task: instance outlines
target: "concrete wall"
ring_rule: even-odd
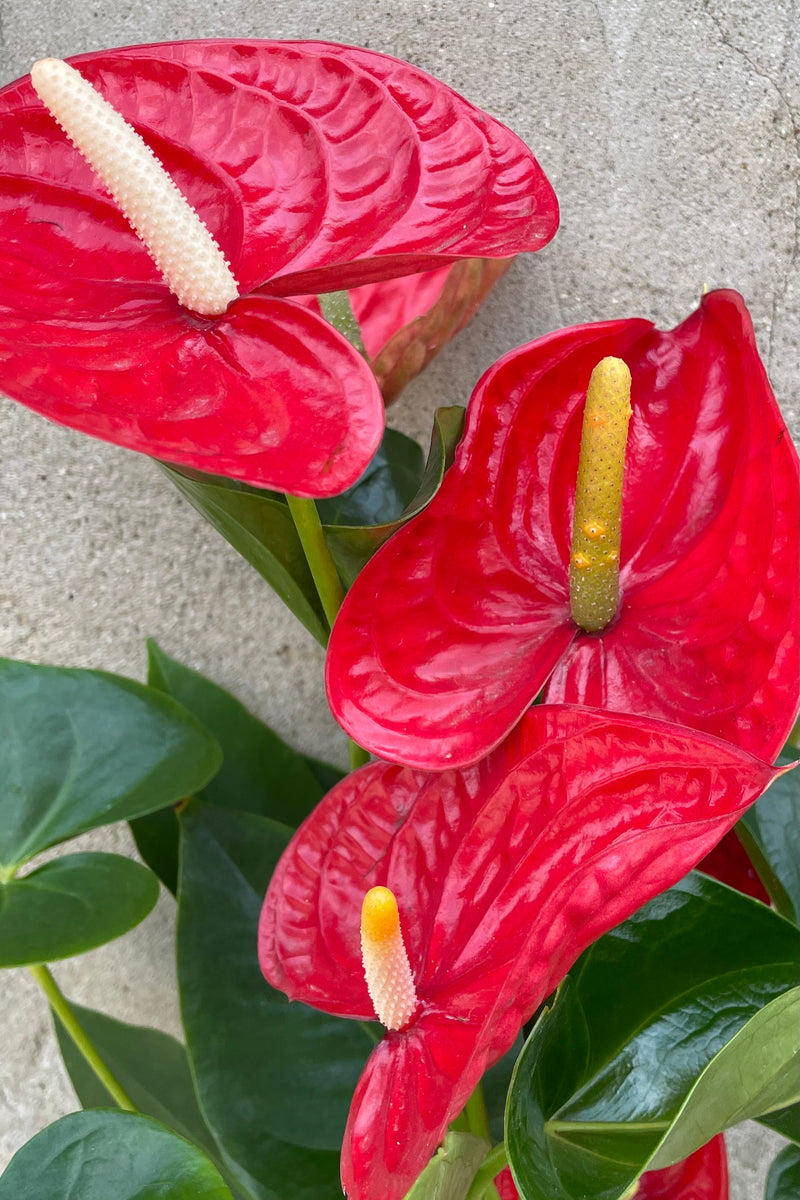
[[[553,245],[514,267],[473,325],[411,388],[392,415],[393,423],[427,442],[431,412],[440,403],[465,402],[480,373],[504,351],[557,326],[617,316],[645,316],[668,328],[693,309],[704,285],[737,287],[752,307],[763,358],[797,432],[798,407],[797,136],[797,5],[783,0],[476,0],[361,4],[356,0],[154,0],[146,4],[85,0],[1,0],[0,76],[5,83],[25,72],[36,58],[131,43],[209,36],[330,39],[389,52],[424,67],[510,126],[532,146],[560,196],[563,226]],[[56,427],[14,404],[0,400],[0,653],[31,660],[101,668],[143,678],[145,636],[225,685],[298,747],[342,761],[345,743],[328,714],[321,682],[322,654],[250,568],[196,515],[146,459]],[[25,971],[0,976],[5,1030],[0,1065],[0,1144],[3,1160],[39,1128],[76,1106],[53,1043],[45,1004]],[[174,905],[168,896],[144,925],[118,942],[55,969],[70,997],[131,1020],[178,1032],[172,951]],[[775,1144],[754,1133],[735,1134],[734,1197],[756,1196]],[[95,847],[129,850],[125,832],[115,830],[83,840]]]

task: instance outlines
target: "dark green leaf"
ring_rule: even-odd
[[[328,626],[306,558],[287,505],[278,494],[257,489],[224,478],[174,468],[165,464],[159,464],[184,496],[260,574],[321,645],[327,645]]]
[[[796,769],[778,778],[737,824],[737,831],[777,910],[797,925],[800,920],[800,775]],[[787,765],[797,760],[797,752],[783,752],[778,759],[778,764]]]
[[[759,1123],[796,1143],[800,1143],[800,1105],[796,1104],[756,1118]]]
[[[315,501],[322,522],[327,525],[370,526],[397,520],[419,492],[425,465],[423,451],[417,442],[396,430],[386,428],[380,447],[360,478],[350,489],[333,498]]]
[[[186,1050],[177,1040],[158,1030],[130,1025],[88,1008],[71,1003],[71,1010],[101,1057],[142,1114],[158,1120],[169,1129],[200,1147],[213,1159],[217,1153],[217,1148],[200,1112],[195,1095]],[[115,1102],[56,1018],[55,1027],[63,1059],[79,1101],[84,1109],[113,1107]]]
[[[87,830],[161,809],[204,786],[219,767],[220,749],[198,722],[167,696],[133,681],[99,672],[41,666],[0,659],[0,866],[10,870],[45,848]]]
[[[151,686],[165,692],[188,710],[216,737],[224,752],[221,770],[197,796],[220,807],[230,807],[270,817],[292,827],[299,825],[311,811],[327,789],[319,779],[324,768],[334,779],[341,777],[335,768],[309,760],[292,749],[228,692],[205,677],[168,656],[154,641],[148,641],[148,681]],[[174,893],[177,887],[179,826],[174,811],[132,821],[131,827],[142,857]]]
[[[175,808],[169,808],[132,820],[129,824],[139,853],[142,859],[174,896],[178,893],[179,825]]]
[[[199,1150],[148,1117],[116,1111],[83,1111],[66,1116],[40,1132],[15,1155],[0,1180],[0,1200],[111,1200],[210,1200],[233,1200],[217,1170]]]
[[[325,524],[325,534],[338,570],[346,586],[350,585],[367,561],[394,532],[424,509],[439,489],[446,470],[453,462],[456,448],[462,434],[465,410],[456,406],[437,409],[428,459],[417,492],[400,515],[394,519],[378,523],[373,522],[349,525],[337,524]]]
[[[82,954],[122,935],[142,921],[152,909],[158,897],[158,884],[154,875],[144,867],[122,856],[102,853],[79,853],[52,861],[23,877],[15,877],[0,885],[0,968],[47,962]]]
[[[482,1085],[491,1135],[494,1142],[501,1142],[504,1137],[504,1126],[506,1099],[514,1068],[523,1046],[523,1036],[519,1035],[510,1050],[483,1076]]]
[[[611,1200],[624,1194],[641,1171],[680,1160],[730,1123],[792,1103],[796,1093],[796,1068],[788,1065],[797,1051],[796,1014],[797,934],[790,924],[764,906],[708,878],[695,874],[653,901],[586,951],[560,989],[554,1003],[541,1015],[517,1065],[510,1093],[506,1129],[508,1152],[523,1200]]]
[[[290,1178],[293,1190],[281,1189],[281,1200],[328,1200],[341,1195],[338,1173],[338,1151],[352,1092],[372,1044],[357,1023],[332,1018],[288,1000],[264,981],[257,963],[257,925],[266,885],[291,832],[269,819],[192,802],[181,813],[183,841],[178,930],[178,970],[184,1028],[201,1106],[219,1144],[262,1185]]]
[[[470,1133],[447,1131],[443,1143],[407,1194],[404,1200],[464,1200],[477,1170],[490,1148],[489,1142]]]
[[[765,1186],[765,1200],[796,1200],[800,1191],[800,1148],[794,1145],[786,1147],[777,1155],[770,1168]]]

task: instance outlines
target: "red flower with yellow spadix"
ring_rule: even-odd
[[[728,743],[666,723],[580,708],[541,705],[529,710],[501,746],[474,767],[432,774],[385,763],[371,763],[336,785],[296,833],[275,871],[262,911],[258,955],[268,982],[288,995],[336,1015],[383,1022],[389,1031],[372,1053],[355,1093],[343,1144],[342,1181],[350,1200],[401,1200],[486,1070],[509,1049],[521,1027],[591,942],[684,875],[714,845],[779,772]]]
[[[756,349],[752,324],[740,295],[726,290],[705,295],[698,309],[674,330],[662,333],[645,320],[623,320],[559,330],[504,356],[485,374],[474,392],[457,458],[432,503],[388,541],[357,578],[334,625],[327,663],[327,689],[334,715],[357,742],[385,758],[432,771],[475,762],[502,739],[542,688],[547,701],[590,704],[670,720],[717,735],[771,761],[785,741],[797,711],[798,460]],[[586,406],[590,380],[603,359],[593,387],[593,404]]]
[[[559,221],[554,193],[530,151],[509,131],[422,71],[381,54],[322,43],[198,41],[111,50],[37,64],[32,76],[0,90],[0,389],[53,420],[174,463],[306,496],[338,493],[355,481],[375,451],[383,430],[383,408],[375,378],[361,355],[317,313],[290,297],[346,290],[476,257],[502,260],[548,242]]]

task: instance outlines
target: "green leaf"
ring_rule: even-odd
[[[768,1175],[765,1188],[765,1200],[796,1200],[800,1190],[800,1148],[792,1145],[781,1150],[771,1165]]]
[[[71,1010],[103,1060],[142,1114],[152,1117],[177,1134],[200,1147],[213,1159],[217,1153],[217,1148],[198,1108],[185,1047],[174,1038],[155,1029],[131,1025],[77,1004],[70,1004]],[[80,1103],[85,1109],[113,1107],[115,1102],[56,1018],[54,1023],[63,1060]]]
[[[458,406],[437,409],[428,459],[416,493],[400,514],[389,520],[362,522],[350,524],[328,524],[324,526],[326,537],[338,570],[346,586],[350,585],[367,561],[394,532],[424,509],[439,489],[446,470],[452,464],[463,429],[465,410]]]
[[[122,935],[142,921],[152,909],[158,897],[158,884],[154,875],[144,867],[122,856],[102,853],[79,853],[52,861],[22,877],[16,877],[0,885],[0,968],[47,962],[82,954]]]
[[[364,526],[396,521],[417,495],[421,484],[425,465],[423,452],[418,443],[400,432],[387,427],[379,449],[357,482],[345,492],[333,498],[315,501],[322,522],[327,525]]]
[[[260,574],[318,642],[325,647],[328,637],[328,627],[308,563],[287,505],[280,494],[257,489],[228,479],[175,468],[161,462],[161,467],[184,496]]]
[[[233,1200],[217,1170],[199,1150],[148,1117],[115,1111],[85,1111],[67,1115],[39,1133],[16,1154],[0,1179],[0,1200],[53,1200],[67,1196],[76,1200],[173,1200]]]
[[[372,1043],[358,1024],[323,1015],[274,991],[262,977],[256,956],[258,918],[269,879],[291,831],[266,818],[191,802],[180,814],[183,835],[178,927],[178,969],[184,1027],[200,1103],[214,1136],[231,1158],[267,1188],[273,1180],[292,1180],[292,1191],[281,1186],[281,1199],[340,1200],[338,1154],[350,1099]]]
[[[393,532],[423,509],[440,487],[445,470],[452,462],[463,428],[464,410],[456,406],[437,410],[429,457],[422,473],[420,447],[397,431],[387,430],[381,446],[359,481],[341,497],[318,503],[328,544],[344,583],[348,586],[368,559]],[[328,627],[309,567],[284,496],[235,481],[160,464],[188,501],[249,561],[321,644],[327,645]]]
[[[218,740],[224,755],[221,769],[197,796],[218,806],[256,813],[295,827],[302,822],[327,790],[319,775],[327,771],[334,780],[341,777],[336,768],[310,760],[293,750],[226,690],[167,655],[154,641],[148,641],[148,684],[171,696],[193,714]],[[140,854],[174,894],[177,888],[179,825],[173,811],[158,813],[130,823]]]
[[[0,659],[0,867],[7,874],[45,848],[90,829],[160,809],[203,787],[220,765],[220,748],[195,719],[169,698],[139,683],[100,672],[42,666]]]
[[[798,772],[794,770],[778,778],[737,824],[737,832],[777,910],[797,925],[800,921],[800,795],[798,789]],[[796,750],[783,751],[777,760],[779,765],[788,765],[797,761]]]
[[[623,1195],[643,1170],[667,1165],[686,1156],[730,1123],[790,1104],[796,1097],[796,1068],[788,1065],[797,1052],[797,932],[788,922],[764,906],[702,875],[693,875],[654,900],[587,950],[559,989],[554,1003],[541,1014],[518,1062],[510,1091],[505,1130],[509,1158],[523,1200],[612,1200]]]
[[[490,1148],[489,1141],[469,1133],[448,1131],[445,1136],[444,1142],[406,1195],[405,1200],[464,1200],[477,1170]]]
[[[768,1128],[769,1128],[795,1143],[800,1144],[800,1105],[795,1104],[758,1117],[758,1122]]]

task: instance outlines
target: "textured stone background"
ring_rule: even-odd
[[[763,357],[796,433],[798,416],[797,126],[798,12],[790,0],[464,0],[457,3],[338,0],[157,0],[144,4],[83,0],[0,0],[0,77],[4,83],[26,72],[35,58],[132,43],[207,36],[330,39],[390,52],[432,72],[513,128],[534,149],[560,196],[563,226],[554,244],[513,268],[472,326],[407,393],[392,421],[427,443],[431,411],[440,403],[465,402],[480,373],[502,352],[556,326],[616,316],[645,316],[668,328],[692,310],[704,285],[738,287],[751,306]],[[31,660],[101,668],[143,678],[145,636],[226,686],[298,747],[342,761],[345,746],[328,713],[321,683],[322,654],[250,568],[186,505],[147,460],[64,430],[0,398],[0,653]],[[44,1001],[24,970],[0,976],[4,1024],[0,1069],[0,1159],[5,1159],[38,1129],[76,1106],[53,1041]],[[142,927],[104,949],[55,967],[67,995],[127,1019],[178,1032],[172,945],[174,906],[167,896]],[[734,1200],[760,1196],[764,1171],[778,1143],[753,1126],[731,1135]],[[129,851],[126,833],[118,829],[81,840],[95,847]]]

